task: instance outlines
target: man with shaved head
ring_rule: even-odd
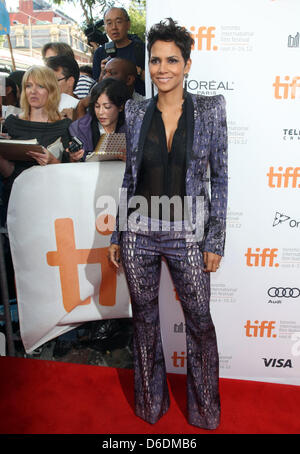
[[[137,100],[141,100],[145,98],[135,91],[135,83],[137,76],[137,72],[135,64],[131,61],[119,58],[111,58],[106,64],[104,68],[101,72],[99,80],[105,79],[106,78],[111,77],[115,79],[121,80],[125,82],[129,90],[132,99]]]
[[[132,99],[137,100],[143,100],[144,96],[141,95],[135,91],[135,83],[137,75],[135,64],[128,60],[123,59],[119,58],[111,58],[106,64],[102,70],[100,75],[99,80],[110,77],[120,80],[124,81],[127,86]],[[90,101],[90,94],[88,96],[80,100],[76,110],[76,118],[79,118],[85,115]]]

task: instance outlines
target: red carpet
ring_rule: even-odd
[[[209,431],[199,429],[188,424],[186,419],[185,376],[169,374],[169,381],[171,397],[171,407],[167,414],[155,425],[148,424],[135,416],[133,410],[133,371],[129,370],[18,358],[0,357],[0,434],[205,434],[300,434],[300,387],[238,380],[221,379],[220,386],[222,409],[221,424],[217,430]]]

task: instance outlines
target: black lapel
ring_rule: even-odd
[[[187,163],[187,168],[188,168],[190,160],[192,156],[193,145],[194,139],[194,105],[192,97],[190,93],[186,93],[186,98],[187,112],[186,119],[187,123],[186,127],[187,133],[186,143]]]
[[[146,138],[149,129],[156,104],[156,100],[157,96],[154,98],[152,98],[148,106],[143,119],[140,131],[139,141],[138,145],[137,156],[136,167],[137,165],[137,175],[138,175],[140,167],[142,160],[143,151]]]

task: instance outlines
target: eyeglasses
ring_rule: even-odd
[[[114,25],[112,24],[121,25],[125,22],[127,22],[127,20],[123,19],[116,19],[115,21],[111,21],[109,20],[105,22],[105,26],[110,27],[111,27]]]

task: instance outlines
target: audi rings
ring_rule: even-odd
[[[268,295],[271,297],[292,298],[296,298],[300,296],[300,289],[298,288],[292,288],[286,287],[288,288],[278,287],[270,287],[268,291]]]

